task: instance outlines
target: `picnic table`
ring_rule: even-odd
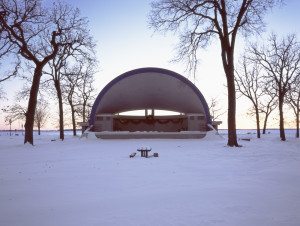
[[[145,157],[148,158],[148,152],[149,152],[153,149],[150,147],[140,147],[142,148],[138,148],[137,151],[141,152],[141,157]]]

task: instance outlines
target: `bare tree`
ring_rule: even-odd
[[[85,62],[84,67],[81,67],[81,77],[79,81],[78,88],[78,95],[80,100],[80,104],[77,110],[77,111],[82,117],[82,121],[85,122],[88,120],[88,115],[90,115],[86,112],[89,112],[92,106],[95,99],[95,89],[93,85],[94,83],[94,75],[96,72],[95,70],[97,66],[97,61],[96,61],[92,59],[87,59],[86,64]]]
[[[269,117],[274,110],[278,107],[278,103],[277,96],[278,96],[276,90],[273,89],[271,84],[266,80],[265,81],[264,76],[260,76],[262,77],[261,82],[262,90],[263,94],[259,102],[259,112],[263,117],[263,134],[266,134],[266,130]],[[262,73],[266,73],[264,70]]]
[[[35,123],[38,129],[38,135],[42,134],[41,133],[41,127],[43,127],[44,126],[46,122],[49,117],[49,111],[48,104],[45,100],[41,99],[42,100],[39,100],[37,104],[37,108],[35,114]]]
[[[251,101],[253,107],[256,120],[257,136],[257,138],[260,138],[260,126],[259,105],[259,101],[263,94],[262,87],[262,85],[260,73],[260,69],[256,63],[252,64],[248,62],[246,57],[245,54],[242,58],[242,62],[240,64],[240,68],[237,69],[235,78],[237,90],[240,93]]]
[[[78,86],[81,75],[80,72],[80,65],[75,65],[71,68],[70,68],[66,65],[64,69],[64,78],[66,81],[63,86],[63,96],[65,100],[70,107],[71,113],[72,126],[73,130],[73,135],[75,136],[77,135],[76,128],[76,107],[79,105],[78,98],[76,98],[78,94]]]
[[[18,120],[22,120],[23,121],[26,117],[26,107],[20,103],[16,103],[16,104],[10,106],[6,106],[1,110],[6,114],[5,119],[6,123],[7,122],[11,120],[13,122]],[[37,105],[37,111],[36,109],[34,120],[36,125],[38,129],[38,135],[40,135],[40,131],[41,127],[45,124],[47,119],[48,119],[49,113],[48,108],[48,104],[45,100],[41,99],[39,99]]]
[[[286,100],[286,101],[292,109],[295,115],[296,131],[296,137],[299,138],[299,123],[300,105],[300,75],[298,75],[296,81],[295,79],[295,83],[291,84],[291,88],[288,93]]]
[[[62,94],[61,87],[62,71],[61,71],[63,67],[66,62],[66,58],[69,56],[67,54],[68,50],[68,46],[64,46],[59,50],[57,54],[53,59],[48,62],[49,70],[44,70],[43,73],[46,74],[50,75],[52,81],[53,81],[56,94],[58,102],[59,114],[59,118],[60,138],[62,140],[64,140],[64,116],[63,107]]]
[[[81,57],[93,57],[93,50],[95,45],[91,37],[87,28],[87,24],[82,24],[82,26],[77,28],[74,32],[68,32],[68,36],[66,36],[66,40],[68,43],[68,45],[63,46],[58,52],[56,56],[50,61],[49,60],[48,64],[50,71],[44,70],[44,73],[50,75],[51,79],[54,83],[55,88],[58,101],[59,110],[60,132],[60,139],[64,141],[64,118],[63,103],[62,88],[61,88],[64,76],[63,69],[67,62],[68,61],[77,60]],[[65,6],[59,3],[55,9],[63,11],[62,15],[64,18],[68,18],[70,14],[78,18],[79,12],[77,9],[74,9],[69,6]]]
[[[41,76],[44,67],[49,61],[55,57],[59,50],[62,46],[70,45],[70,36],[74,38],[75,43],[80,37],[71,35],[72,32],[79,30],[86,26],[88,20],[80,17],[78,9],[74,9],[65,4],[59,3],[53,3],[53,7],[43,8],[41,0],[28,0],[12,1],[0,0],[0,30],[6,33],[10,43],[14,45],[17,53],[34,65],[34,71],[26,115],[25,132],[24,144],[28,142],[33,144],[33,131],[34,119]]]
[[[212,0],[208,1],[204,0],[191,1],[173,0],[161,0],[152,3],[152,10],[150,14],[150,26],[157,30],[159,30],[179,32],[180,38],[180,42],[178,46],[178,60],[182,60],[186,59],[191,67],[197,66],[197,52],[199,48],[204,48],[210,43],[211,39],[215,37],[219,38],[221,49],[221,54],[223,65],[227,80],[228,98],[228,146],[238,146],[236,132],[236,98],[234,76],[234,52],[237,35],[240,30],[244,35],[248,35],[254,32],[258,32],[262,31],[264,25],[262,20],[265,13],[268,9],[273,7],[278,1],[274,0],[263,1],[259,0]]]
[[[226,113],[220,105],[220,102],[217,97],[212,97],[209,102],[208,105],[212,120],[213,121],[215,121],[219,119],[219,117],[220,117]]]
[[[6,106],[1,110],[6,114],[5,119],[6,122],[10,120],[13,122],[13,121],[20,120],[24,120],[26,116],[26,107],[18,103],[15,104],[10,106]]]
[[[278,102],[275,96],[271,93],[270,95],[265,95],[264,100],[263,99],[260,103],[260,106],[259,111],[261,115],[262,113],[264,117],[263,130],[262,134],[266,134],[267,123],[270,115],[277,107],[278,106]]]
[[[65,69],[64,76],[66,81],[64,84],[64,96],[70,106],[72,114],[73,130],[75,131],[76,126],[75,119],[75,113],[81,117],[83,122],[86,122],[88,119],[89,113],[91,109],[96,95],[94,85],[93,87],[94,81],[94,77],[98,64],[98,62],[93,58],[83,58],[80,60],[78,60],[77,64],[70,68]],[[75,135],[75,132],[72,133]]]
[[[48,15],[41,5],[41,1],[36,0],[8,1],[0,0],[0,9],[3,13],[1,16],[1,29],[7,33],[9,38],[10,43],[14,44],[18,52],[26,59],[33,62],[35,64],[35,68],[29,101],[26,115],[25,132],[25,138],[24,143],[28,142],[33,144],[33,133],[34,117],[36,106],[39,87],[39,83],[44,65],[55,56],[59,48],[59,44],[57,42],[57,37],[61,35],[61,31],[54,30],[50,32],[47,27],[50,26],[50,18],[45,15]],[[41,46],[45,48],[48,45],[53,48],[49,55],[43,56],[39,55]],[[50,33],[49,39],[45,41],[40,38],[40,34],[45,32]]]
[[[289,35],[279,40],[275,34],[271,34],[268,45],[259,47],[257,45],[253,44],[249,50],[250,53],[253,54],[253,58],[257,63],[261,65],[266,72],[264,76],[264,80],[271,86],[271,90],[277,94],[280,120],[279,119],[280,134],[281,140],[284,141],[286,140],[284,128],[284,122],[283,107],[285,99],[287,94],[291,88],[291,84],[295,83],[298,74],[300,69],[300,46],[296,39],[296,35]]]

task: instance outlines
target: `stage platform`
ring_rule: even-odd
[[[136,131],[138,132],[120,131],[116,131],[112,132],[106,131],[108,132],[94,132],[94,134],[97,138],[104,139],[200,139],[206,136],[206,132],[204,131],[192,131],[172,132],[159,132],[155,131],[145,132]],[[89,134],[91,133],[93,132],[89,132]]]

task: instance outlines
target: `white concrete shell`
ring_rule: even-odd
[[[156,109],[173,111],[188,114],[201,114],[205,115],[206,124],[211,124],[211,120],[206,101],[201,93],[194,84],[184,77],[172,71],[159,68],[141,68],[124,73],[113,80],[102,90],[95,101],[90,117],[90,126],[94,124],[96,115],[103,114],[114,114],[126,111],[148,109]]]

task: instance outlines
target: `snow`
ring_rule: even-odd
[[[211,133],[204,139],[179,140],[173,139],[111,140],[91,139],[68,136],[62,143],[56,135],[47,135],[35,136],[35,145],[23,145],[23,136],[0,135],[0,225],[19,226],[45,226],[120,225],[152,225],[160,226],[177,225],[233,226],[237,225],[250,226],[300,226],[300,140],[289,134],[286,142],[280,141],[278,134],[268,134],[259,139],[255,138],[255,134],[240,135],[240,138],[251,138],[251,141],[240,140],[241,148],[231,148],[226,146],[226,139]],[[152,151],[148,154],[158,153],[159,157],[144,158],[135,150],[139,147],[151,147]],[[133,159],[128,157],[133,151],[138,153]]]

